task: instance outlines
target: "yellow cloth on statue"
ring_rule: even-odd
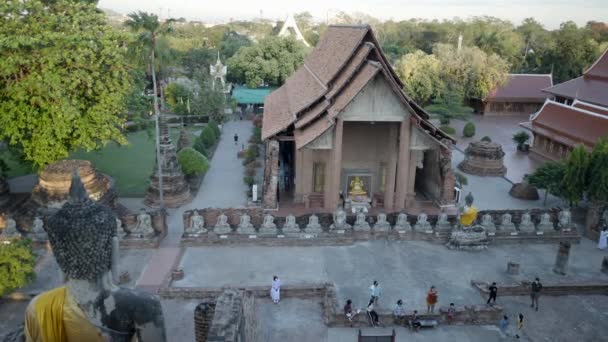
[[[472,206],[470,207],[465,207],[466,209],[465,210],[460,217],[460,224],[463,226],[469,226],[473,223],[477,216],[478,211],[476,207]]]
[[[31,301],[26,310],[25,325],[25,331],[26,341],[39,342],[64,342],[79,341],[104,342],[100,329],[91,324],[83,312],[68,294],[67,287],[59,287],[41,294],[36,297]]]

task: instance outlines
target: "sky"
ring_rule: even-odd
[[[475,16],[487,15],[509,20],[516,24],[520,23],[522,19],[532,16],[549,29],[558,28],[561,22],[571,20],[582,26],[589,20],[608,21],[608,0],[309,0],[303,1],[251,0],[105,0],[99,0],[99,7],[113,10],[125,14],[139,10],[160,14],[161,18],[171,17],[175,18],[184,17],[189,20],[200,20],[206,22],[223,22],[229,20],[262,18],[284,20],[288,13],[309,12],[319,21],[323,21],[340,11],[349,12],[361,12],[384,20],[391,19],[398,20],[414,18],[433,19],[450,19],[456,17],[464,19]]]

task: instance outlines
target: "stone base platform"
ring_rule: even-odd
[[[127,238],[119,239],[119,244],[121,248],[137,249],[158,248],[160,244],[164,237],[163,235],[160,235],[149,238]]]
[[[545,296],[557,296],[580,295],[608,295],[608,281],[583,281],[579,282],[561,282],[551,283],[543,282],[542,295]],[[500,296],[529,296],[531,291],[531,282],[518,282],[520,283],[506,284],[497,284]],[[471,284],[486,296],[489,292],[490,282],[478,281],[472,280]]]
[[[445,245],[450,240],[450,232],[421,232],[411,231],[399,233],[393,230],[386,232],[374,232],[354,231],[350,229],[341,232],[337,230],[328,231],[318,234],[289,234],[265,235],[259,234],[245,235],[233,233],[220,235],[210,232],[195,237],[191,236],[182,236],[181,245],[185,247],[206,246],[247,245],[262,246],[330,246],[351,245],[359,241],[385,240],[392,241],[427,241]],[[498,232],[493,235],[487,235],[487,245],[512,244],[522,243],[527,244],[556,244],[563,240],[578,244],[581,238],[576,231],[562,232],[557,231],[540,235],[533,233],[518,233],[514,235],[507,233]]]

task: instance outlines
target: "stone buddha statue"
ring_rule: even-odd
[[[395,231],[402,231],[406,232],[412,230],[412,228],[408,220],[407,214],[403,213],[400,213],[397,218],[397,221],[394,227]]]
[[[133,341],[167,341],[161,305],[159,298],[146,292],[119,287],[113,283],[112,271],[118,262],[118,245],[115,216],[109,207],[97,203],[88,198],[86,191],[79,177],[75,171],[70,188],[70,199],[47,222],[48,237],[57,262],[65,277],[66,281],[63,286],[41,293],[31,300],[26,310],[24,334],[27,341]]]
[[[570,209],[566,208],[558,213],[558,228],[562,230],[567,231],[571,230],[573,228]]]
[[[315,234],[322,233],[322,228],[319,222],[318,216],[314,214],[312,214],[309,218],[307,226],[305,228],[305,232],[311,234]]]
[[[362,212],[361,212],[356,215],[356,220],[352,228],[356,231],[368,231],[371,229],[369,224],[366,219],[366,215]]]
[[[48,239],[48,235],[44,228],[44,221],[38,216],[36,216],[33,222],[32,233],[33,240],[38,241],[44,241]]]
[[[296,222],[296,218],[293,214],[289,214],[286,218],[286,221],[282,228],[283,233],[287,234],[292,233],[298,233],[300,232],[300,228]]]
[[[228,220],[227,216],[223,213],[221,213],[218,217],[215,225],[213,229],[213,232],[220,235],[227,234],[232,232],[232,230],[228,222]]]
[[[553,222],[551,220],[551,215],[547,212],[546,212],[541,215],[541,218],[537,228],[539,231],[546,232],[554,232],[555,230]]]
[[[260,228],[260,234],[266,234],[273,235],[277,234],[277,228],[275,223],[274,222],[274,218],[271,214],[266,214],[264,217],[263,223],[261,227]]]
[[[243,213],[240,218],[240,222],[237,228],[237,233],[240,234],[255,234],[256,232],[251,222],[251,218],[247,213]]]
[[[136,227],[130,232],[134,235],[141,238],[148,238],[154,236],[155,232],[152,226],[151,220],[151,216],[142,208],[139,213],[137,217],[137,222]]]
[[[442,232],[448,231],[452,229],[452,226],[449,221],[448,216],[446,212],[442,210],[438,218],[435,228],[436,231],[444,231]]]
[[[431,225],[428,221],[428,217],[426,213],[422,212],[417,216],[417,221],[414,227],[414,231],[424,232],[432,230],[432,226]]]
[[[367,193],[364,188],[364,184],[360,177],[356,176],[351,180],[348,195],[352,197],[363,196],[367,196]]]
[[[19,231],[18,231],[16,227],[16,223],[14,219],[10,217],[7,217],[5,223],[5,227],[0,235],[0,240],[6,240],[18,237],[22,236],[21,235]]]
[[[207,232],[207,229],[204,227],[205,223],[203,216],[200,215],[197,210],[194,210],[193,213],[190,218],[190,224],[188,228],[186,229],[185,233],[189,235],[196,235],[203,234]]]
[[[350,229],[351,227],[346,221],[346,214],[344,210],[340,209],[334,213],[334,222],[330,227],[330,229],[337,229],[341,230],[346,229]]]
[[[389,222],[387,221],[387,217],[385,213],[379,213],[377,216],[377,220],[373,227],[374,231],[381,232],[387,232],[390,230],[391,226]]]
[[[522,216],[521,221],[519,225],[519,230],[522,232],[526,232],[530,233],[535,231],[535,226],[533,222],[532,221],[531,216],[529,212],[525,212]]]
[[[501,225],[500,223],[498,230],[504,232],[516,232],[515,224],[512,221],[512,216],[508,212],[504,214],[503,213],[501,220]]]
[[[470,191],[465,198],[465,206],[461,210],[459,222],[462,227],[470,227],[475,221],[477,217],[477,212],[478,212],[477,208],[473,205],[474,199]]]
[[[496,231],[496,227],[493,221],[493,220],[492,216],[488,213],[487,213],[482,216],[482,220],[481,225],[485,230],[486,232],[491,233],[495,233]]]

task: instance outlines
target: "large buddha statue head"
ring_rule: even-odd
[[[130,341],[135,337],[140,341],[165,341],[166,337],[161,306],[157,297],[147,293],[117,286],[113,283],[112,268],[118,260],[118,241],[116,235],[116,217],[110,209],[89,199],[79,176],[75,170],[72,180],[69,199],[58,212],[48,220],[47,228],[49,240],[58,264],[65,275],[66,282],[64,286],[47,291],[33,298],[26,311],[26,323],[25,328],[26,340],[41,341]]]

